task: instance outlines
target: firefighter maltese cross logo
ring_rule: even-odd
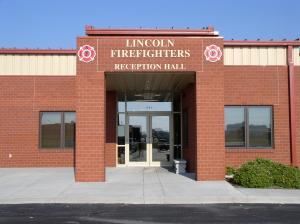
[[[211,46],[207,46],[204,52],[205,57],[207,61],[214,62],[216,62],[220,60],[222,56],[222,52],[220,48],[221,47],[219,47],[215,45],[209,45]]]
[[[89,45],[84,45],[79,48],[78,53],[79,60],[83,62],[88,63],[94,60],[96,55],[96,51],[95,51],[94,47],[93,47]]]

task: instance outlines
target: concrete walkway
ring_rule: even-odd
[[[214,203],[296,203],[300,204],[300,190],[262,189],[254,189],[236,188],[225,181],[208,181],[198,182],[193,180],[193,175],[191,174],[184,176],[175,174],[163,168],[107,168],[107,182],[103,183],[76,183],[74,180],[74,170],[70,168],[0,168],[0,204],[7,204],[34,203],[118,203],[141,204],[191,204]]]

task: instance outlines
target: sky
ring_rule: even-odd
[[[281,40],[285,38],[293,40],[300,37],[300,0],[249,0],[245,1],[239,0],[153,0],[149,1],[137,0],[58,0],[0,0],[0,47],[11,48],[76,48],[76,37],[84,35],[84,25],[92,25],[99,28],[172,28],[186,28],[195,29],[210,26],[215,27],[226,40],[233,39],[240,40],[267,39]]]

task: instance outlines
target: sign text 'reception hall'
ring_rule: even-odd
[[[185,58],[190,57],[190,50],[186,49],[171,49],[175,47],[175,39],[127,39],[125,43],[125,49],[111,49],[111,58]]]

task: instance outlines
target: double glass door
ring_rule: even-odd
[[[173,154],[171,126],[171,117],[169,113],[128,113],[127,118],[127,129],[126,160],[126,164],[129,166],[171,166],[173,161]]]

